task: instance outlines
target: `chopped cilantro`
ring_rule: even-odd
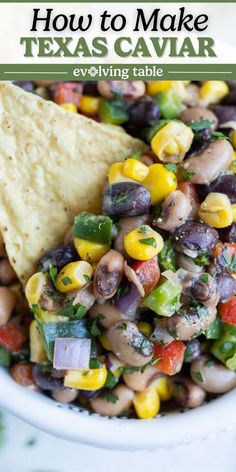
[[[156,239],[151,237],[152,238],[141,239],[138,241],[142,244],[151,246],[156,247],[157,247],[157,243]]]
[[[191,128],[193,131],[197,132],[202,130],[206,128],[210,128],[210,127],[214,122],[213,120],[203,119],[202,120],[194,121],[193,120],[187,123],[187,126]]]
[[[84,280],[87,282],[85,283],[90,283],[91,281],[91,277],[87,276],[89,275],[83,274]]]
[[[229,137],[224,134],[224,133],[216,131],[213,131],[212,134],[210,142],[211,140],[211,142],[215,141],[219,139],[224,139],[229,140]]]
[[[58,273],[57,267],[56,267],[51,264],[49,264],[49,277],[53,285],[55,285],[56,281],[56,280]]]
[[[157,357],[153,357],[149,363],[151,365],[155,365],[158,361],[162,359],[162,357],[160,356],[155,356]],[[161,344],[159,340],[158,342],[160,344]]]
[[[98,369],[103,367],[103,362],[100,360],[96,358],[91,358],[89,364],[89,368],[92,369]]]
[[[57,301],[60,301],[64,299],[64,295],[60,293],[55,290],[45,290],[45,295],[46,295],[51,298]]]
[[[105,392],[102,392],[100,396],[106,400],[106,401],[114,404],[118,401],[119,397],[111,392],[107,391],[103,391]]]
[[[193,179],[192,178],[195,174],[194,172],[190,172],[185,169],[182,167],[180,167],[179,170],[179,172],[181,176],[185,181],[189,180]]]
[[[100,314],[93,320],[89,321],[89,328],[88,326],[89,331],[92,336],[100,336],[102,333],[100,328],[99,328],[98,324],[101,320],[105,318],[104,315]]]
[[[205,361],[204,365],[207,367],[211,367],[215,364],[215,360],[211,359],[209,359]]]
[[[41,371],[44,373],[50,373],[52,369],[52,365],[50,364],[46,364],[41,366]]]
[[[73,301],[70,301],[67,305],[60,313],[61,316],[67,316],[73,319],[82,319],[85,315],[87,312],[87,311],[86,307],[80,304],[73,305]]]
[[[149,229],[147,225],[142,225],[139,229],[140,232],[146,234],[147,233]]]
[[[37,304],[32,304],[31,309],[34,315],[37,315],[39,309],[39,305]]]
[[[114,387],[117,383],[119,379],[115,376],[111,370],[109,369],[107,373],[106,381],[104,385],[105,388],[109,388],[110,389],[114,388]]]
[[[66,276],[67,277],[63,277],[61,280],[64,286],[65,285],[66,286],[72,283],[72,281],[70,277]]]
[[[177,168],[176,164],[174,164],[168,163],[170,164],[165,164],[165,168],[169,171],[176,173],[177,172]]]
[[[121,298],[124,295],[129,292],[129,287],[126,285],[120,285],[117,290],[116,295],[117,298]]]
[[[208,252],[204,251],[200,251],[197,257],[196,258],[192,258],[189,256],[187,256],[193,263],[197,265],[202,267],[203,266],[209,265],[210,261],[210,254]]]
[[[209,277],[208,279],[208,275],[206,272],[204,275],[203,273],[200,277],[200,280],[205,283],[208,283]]]
[[[176,271],[177,262],[177,258],[176,253],[173,247],[171,240],[168,240],[164,242],[164,246],[160,253],[158,255],[158,259],[161,270],[161,271],[168,270]]]
[[[139,151],[137,152],[130,157],[131,159],[140,160],[143,155],[143,152],[141,151]]]
[[[204,380],[203,376],[201,372],[193,372],[193,374],[192,374],[195,379],[200,382],[204,382]]]
[[[127,328],[127,323],[126,323],[122,322],[124,323],[119,324],[116,329],[122,330],[126,330]]]

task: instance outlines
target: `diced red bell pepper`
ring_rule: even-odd
[[[186,347],[183,341],[175,340],[166,346],[163,346],[159,344],[155,343],[154,348],[154,358],[157,357],[158,359],[154,365],[159,371],[171,376],[176,374],[181,370],[184,358],[184,354]]]
[[[147,295],[153,291],[155,289],[158,282],[160,278],[160,271],[158,263],[157,257],[153,257],[153,258],[145,261],[141,261],[135,262],[132,266],[133,270],[135,271],[143,286],[145,291],[145,295]]]
[[[192,208],[191,212],[191,216],[194,218],[198,215],[199,205],[200,207],[200,202],[198,194],[196,187],[196,185],[190,182],[186,181],[184,182],[180,182],[178,185],[178,189],[186,195],[186,196],[190,201]]]
[[[221,304],[219,308],[219,310],[220,316],[223,322],[231,324],[236,325],[236,297],[233,297],[225,303]]]
[[[56,103],[60,105],[60,104],[67,103],[73,104],[79,107],[83,88],[81,83],[73,82],[67,82],[63,83],[58,83],[55,87],[55,92],[54,99]]]
[[[19,352],[19,351],[24,343],[26,338],[22,331],[16,324],[11,321],[10,321],[5,325],[0,327],[0,345],[2,345],[8,349],[12,352]]]

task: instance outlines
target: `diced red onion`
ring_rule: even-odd
[[[141,299],[140,294],[136,287],[133,284],[129,283],[131,284],[127,284],[128,290],[128,291],[115,300],[115,305],[128,319],[133,320],[136,313],[136,311]]]
[[[85,338],[81,339],[73,338],[56,338],[55,343],[54,350],[53,367],[58,370],[69,369],[89,369],[89,364],[91,345],[91,340]]]
[[[124,266],[124,272],[128,280],[136,287],[139,292],[141,297],[144,297],[145,295],[145,291],[141,282],[135,271],[127,264],[127,261],[125,261]]]
[[[78,290],[76,290],[70,293],[75,295],[75,297],[73,301],[73,305],[75,305],[79,303],[85,307],[88,310],[92,307],[95,302],[95,297],[93,293],[93,284],[91,283],[87,284],[85,286]]]
[[[168,332],[166,328],[158,324],[157,324],[151,336],[151,340],[155,341],[161,344],[166,345],[170,344],[174,339]]]

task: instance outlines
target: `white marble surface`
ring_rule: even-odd
[[[189,445],[178,446],[170,450],[161,449],[150,452],[127,452],[109,451],[87,447],[61,440],[42,432],[3,412],[2,421],[4,428],[2,433],[0,427],[0,472],[7,472],[124,472],[196,472],[236,472],[236,430],[222,434],[218,434],[216,437]]]

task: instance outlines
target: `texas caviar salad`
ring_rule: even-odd
[[[101,200],[101,215],[83,211],[76,216],[72,228],[66,233],[64,243],[48,252],[38,263],[38,269],[26,284],[25,293],[31,312],[27,312],[18,284],[2,246],[0,267],[0,365],[9,367],[13,379],[21,385],[43,391],[62,404],[72,402],[102,415],[135,417],[145,419],[156,417],[165,402],[188,408],[197,407],[213,396],[227,392],[236,386],[236,156],[236,85],[222,81],[190,82],[145,82],[114,81],[110,82],[67,83],[17,82],[26,90],[52,100],[69,111],[82,113],[104,123],[123,127],[127,132],[147,142],[147,149],[111,166]]]

